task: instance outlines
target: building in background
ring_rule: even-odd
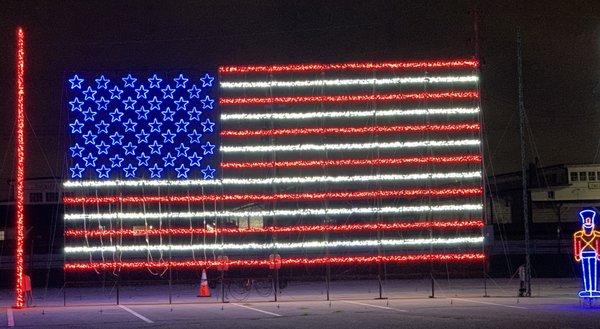
[[[32,276],[34,285],[41,284],[49,270],[58,274],[62,269],[63,225],[62,220],[64,209],[62,204],[61,179],[54,177],[42,177],[25,180],[25,211],[27,215],[26,234],[27,248],[25,252],[26,256],[26,265]],[[0,201],[0,277],[8,279],[0,282],[0,286],[10,286],[13,277],[14,267],[14,200],[10,198]],[[13,181],[8,181],[5,187],[8,195],[13,197]]]
[[[572,233],[580,228],[577,212],[584,207],[600,205],[600,164],[566,164],[544,167],[531,164],[528,170],[529,215],[532,244],[531,249],[535,259],[534,267],[540,274],[551,275],[555,273],[560,276],[572,274],[577,270],[571,260],[572,249],[571,244]],[[488,177],[487,210],[488,231],[494,231],[486,236],[490,238],[492,260],[499,260],[493,267],[499,269],[506,265],[501,260],[508,262],[508,268],[517,268],[525,250],[523,239],[524,228],[522,206],[522,172],[515,172]],[[566,262],[562,268],[566,272],[557,272],[551,263],[559,261]]]

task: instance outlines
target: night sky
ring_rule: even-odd
[[[521,25],[524,47],[524,88],[528,125],[529,158],[538,157],[542,166],[565,163],[587,163],[600,161],[599,147],[600,107],[600,1],[493,1],[480,3],[472,1],[205,1],[3,1],[0,17],[0,106],[3,115],[0,124],[0,179],[10,179],[13,174],[12,130],[14,125],[14,59],[15,27],[20,24],[26,28],[27,60],[28,159],[27,177],[63,175],[66,108],[62,107],[62,88],[66,72],[83,70],[211,68],[220,65],[236,64],[428,59],[438,59],[475,56],[474,9],[479,8],[480,24],[481,86],[487,175],[519,170],[516,57],[516,28]]]

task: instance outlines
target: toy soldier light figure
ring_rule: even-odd
[[[581,262],[582,266],[583,290],[578,293],[579,297],[586,298],[591,298],[600,297],[600,293],[597,289],[597,270],[600,248],[600,232],[595,229],[595,222],[597,214],[597,210],[593,208],[586,208],[578,212],[582,222],[582,230],[578,231],[574,233],[574,256],[576,261]]]

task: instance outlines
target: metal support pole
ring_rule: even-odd
[[[519,121],[519,125],[521,152],[522,193],[524,230],[525,254],[525,272],[526,292],[524,296],[531,297],[531,272],[530,249],[529,219],[527,182],[528,180],[527,174],[525,134],[525,120],[526,120],[523,96],[522,58],[522,44],[520,28],[517,28],[517,59],[518,81],[518,99]]]
[[[326,300],[329,301],[330,299],[330,280],[331,280],[330,276],[331,274],[330,265],[328,262],[326,269]]]
[[[274,294],[274,301],[277,302],[278,300],[278,289],[279,281],[278,274],[279,270],[277,269],[275,269],[274,272],[274,290],[273,288]]]
[[[379,297],[376,299],[384,299],[383,294],[383,290],[381,276],[379,273],[378,278],[378,283]]]
[[[433,274],[431,274],[431,296],[430,294],[429,298],[435,298],[435,284]]]
[[[225,298],[225,289],[224,276],[224,272],[225,271],[221,270],[221,299],[222,303],[226,303]]]
[[[169,269],[169,282],[168,280],[169,286],[169,303],[171,306],[172,302],[172,271],[170,266]]]
[[[489,297],[488,293],[487,292],[487,276],[485,272],[484,273],[484,293],[483,297]]]
[[[117,305],[120,305],[120,285],[118,280],[117,284],[116,297]]]

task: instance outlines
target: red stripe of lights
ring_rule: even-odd
[[[234,169],[254,169],[277,168],[303,168],[326,167],[381,166],[406,165],[437,164],[479,164],[482,159],[480,155],[458,155],[454,156],[429,156],[415,157],[393,158],[369,159],[349,159],[327,160],[309,160],[287,161],[279,161],[275,162],[271,161],[261,162],[221,162],[221,168]]]
[[[463,92],[433,92],[411,93],[375,94],[359,95],[346,95],[324,96],[296,96],[274,97],[252,97],[230,98],[225,97],[219,99],[219,105],[250,105],[273,104],[289,104],[312,103],[340,103],[363,102],[382,101],[380,102],[393,101],[422,100],[438,100],[461,99],[476,99],[480,96],[478,91],[465,91]]]
[[[258,234],[263,233],[274,234],[297,233],[322,233],[376,231],[403,231],[429,229],[441,230],[458,229],[470,229],[483,228],[484,224],[482,219],[475,219],[473,220],[453,220],[422,222],[369,223],[333,225],[309,225],[287,226],[280,226],[245,228],[230,228],[226,227],[213,229],[197,228],[174,228],[140,229],[115,229],[93,230],[71,229],[65,230],[65,236],[70,237],[93,237],[116,236],[151,236],[170,235],[177,236],[197,234],[197,235],[212,234]]]
[[[17,62],[16,87],[17,85],[16,106],[16,171],[15,188],[16,226],[16,263],[15,265],[16,285],[15,308],[22,308],[26,306],[25,304],[24,259],[25,226],[24,209],[24,190],[25,168],[25,64],[25,51],[24,30],[21,28],[17,28],[17,51],[16,56]]]
[[[282,136],[305,135],[325,135],[329,134],[346,135],[356,135],[374,133],[392,133],[415,132],[466,132],[479,131],[480,127],[479,123],[463,123],[461,124],[439,124],[417,125],[376,126],[352,127],[329,127],[307,128],[276,129],[254,130],[224,130],[220,133],[222,137],[241,137],[264,136]]]
[[[353,265],[387,263],[410,263],[439,262],[443,263],[452,262],[462,263],[479,262],[485,259],[484,253],[450,253],[448,254],[426,254],[375,256],[322,257],[318,258],[281,258],[281,266],[320,265],[325,265],[329,264],[336,265]],[[182,268],[180,269],[219,267],[239,267],[243,268],[260,267],[269,267],[275,265],[275,262],[267,259],[238,259],[236,260],[211,260],[151,262],[143,261],[103,262],[73,262],[64,264],[64,269],[70,271],[77,270],[81,271],[85,270],[140,269]]]
[[[448,60],[426,61],[392,62],[370,63],[362,63],[358,62],[350,63],[326,64],[303,64],[281,65],[257,66],[227,66],[219,68],[219,73],[224,74],[266,73],[296,72],[313,72],[343,70],[395,70],[418,69],[436,69],[477,68],[480,63],[476,60],[471,59],[469,60]]]
[[[471,188],[453,188],[419,189],[386,190],[366,191],[338,192],[306,193],[288,193],[268,195],[262,194],[196,195],[186,195],[178,196],[174,195],[162,196],[131,196],[67,197],[63,198],[64,204],[98,204],[121,203],[125,204],[156,203],[160,202],[171,203],[206,202],[225,202],[229,201],[233,202],[238,201],[250,202],[293,201],[303,200],[308,201],[333,200],[360,199],[405,197],[405,198],[426,196],[437,197],[459,197],[478,196],[482,194],[482,189],[478,187]]]

